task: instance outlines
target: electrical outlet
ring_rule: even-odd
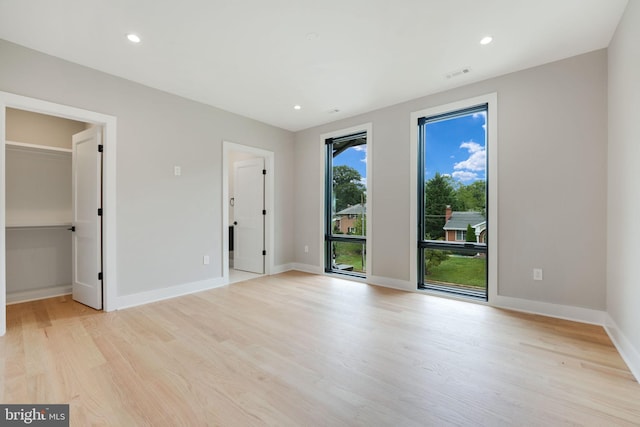
[[[538,281],[542,281],[543,279],[543,270],[539,268],[534,268],[533,271],[533,280]]]
[[[174,175],[176,176],[180,176],[181,174],[181,167],[179,166],[174,166]]]
[[[305,245],[304,248],[304,252],[307,253],[309,252],[309,248],[308,245]]]
[[[203,258],[203,264],[205,265],[209,265],[210,263],[210,257],[208,255],[204,255]]]

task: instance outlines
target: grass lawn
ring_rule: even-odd
[[[363,256],[358,252],[362,250],[362,245],[357,243],[348,243],[340,242],[336,244],[336,255],[335,264],[345,264],[353,266],[353,271],[358,272],[363,272],[362,264],[362,260]]]
[[[449,258],[433,268],[426,276],[426,281],[432,281],[474,286],[486,288],[486,259],[482,258],[476,258],[460,256],[449,256]]]

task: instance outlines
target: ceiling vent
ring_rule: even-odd
[[[470,67],[465,67],[458,70],[453,71],[445,75],[447,79],[449,79],[460,76],[466,74],[470,73],[471,69]]]

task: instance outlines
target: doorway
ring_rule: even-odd
[[[226,283],[232,283],[266,274],[273,272],[274,230],[274,152],[224,141],[222,162],[223,182],[223,275]]]
[[[101,187],[102,209],[102,242],[101,246],[102,258],[102,277],[104,285],[100,292],[102,300],[102,308],[106,311],[115,310],[116,295],[115,232],[115,211],[110,208],[115,205],[116,118],[112,116],[12,94],[0,91],[0,188],[6,188],[6,122],[7,109],[9,108],[87,123],[102,130],[103,143],[105,148],[103,154],[102,172],[103,180]],[[6,233],[0,233],[0,245],[3,249],[0,255],[0,336],[6,333],[6,302],[7,286],[6,279],[7,275],[6,262]],[[7,219],[5,197],[1,197],[0,202],[0,227],[6,227]]]

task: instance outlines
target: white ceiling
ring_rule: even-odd
[[[462,85],[608,46],[628,0],[134,0],[0,0],[0,38],[64,59],[284,128],[295,131]],[[143,38],[138,46],[128,42],[124,36],[133,31]],[[487,34],[495,38],[492,44],[482,47],[478,41]],[[470,72],[450,79],[446,75],[470,66]],[[300,104],[303,109],[295,111],[293,105]]]

